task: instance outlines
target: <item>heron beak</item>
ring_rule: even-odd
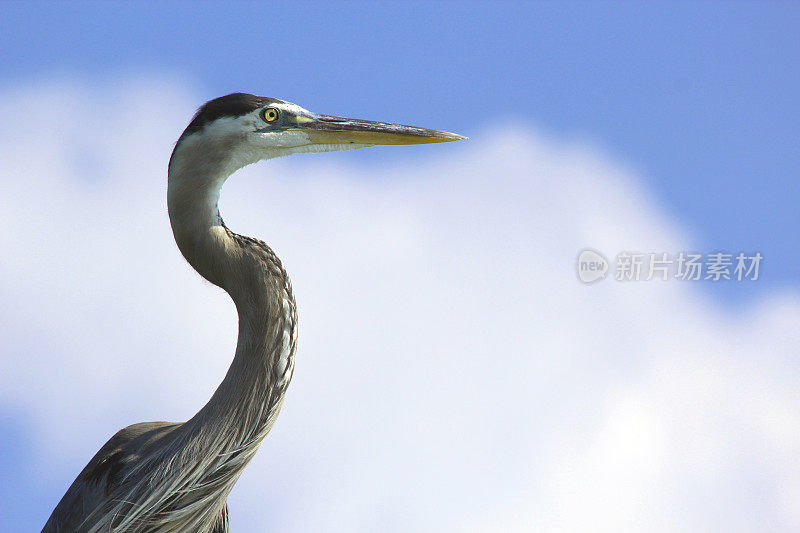
[[[296,124],[293,128],[306,133],[311,141],[316,144],[344,144],[348,143],[370,145],[402,145],[447,142],[466,139],[466,137],[448,132],[403,125],[315,114],[296,117]]]

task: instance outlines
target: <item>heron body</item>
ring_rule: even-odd
[[[134,424],[119,431],[103,446],[78,475],[44,526],[43,532],[179,532],[220,533],[228,531],[227,496],[277,418],[293,372],[297,340],[297,311],[289,277],[275,253],[262,241],[234,233],[224,224],[218,209],[219,192],[227,178],[238,169],[258,161],[295,153],[349,150],[380,144],[411,144],[452,141],[464,137],[440,131],[315,114],[288,102],[236,92],[210,101],[201,107],[176,144],[168,168],[168,209],[174,237],[183,256],[199,274],[228,293],[236,306],[239,322],[237,349],[227,374],[207,404],[188,421],[181,423],[157,422]]]

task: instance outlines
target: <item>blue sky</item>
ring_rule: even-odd
[[[766,257],[764,275],[758,285],[725,284],[707,288],[726,304],[751,301],[751,294],[800,283],[800,257],[794,233],[800,225],[800,149],[800,105],[800,10],[796,3],[699,3],[347,2],[233,3],[109,2],[3,2],[0,20],[0,83],[11,84],[38,77],[77,76],[98,81],[124,72],[161,71],[180,74],[198,83],[208,97],[239,90],[280,97],[320,111],[423,124],[473,135],[490,125],[508,121],[528,122],[567,139],[592,141],[627,160],[671,213],[688,227],[698,251],[760,251]],[[396,154],[378,151],[365,157],[390,158]]]
[[[198,104],[227,92],[244,91],[290,100],[317,112],[433,127],[469,135],[469,142],[398,149],[382,148],[273,161],[246,169],[226,186],[223,203],[227,223],[268,239],[290,267],[303,314],[298,370],[282,418],[232,496],[242,532],[268,518],[286,531],[527,531],[531,515],[542,530],[586,530],[594,520],[617,531],[636,530],[638,511],[668,530],[724,529],[717,518],[746,529],[797,530],[800,427],[797,381],[800,196],[800,9],[796,3],[248,2],[0,2],[0,181],[9,193],[0,197],[7,224],[0,241],[0,529],[23,530],[39,528],[68,482],[113,430],[138,420],[187,419],[213,391],[229,362],[235,321],[227,301],[195,278],[174,249],[163,205],[166,160],[173,142]],[[580,285],[574,278],[573,257],[586,245],[612,254],[630,247],[645,252],[761,252],[765,258],[759,282]],[[365,324],[358,343],[352,341],[352,324]],[[294,179],[262,179],[274,169]],[[397,439],[395,418],[410,434]],[[487,363],[484,346],[497,349]],[[41,261],[44,249],[58,261]]]

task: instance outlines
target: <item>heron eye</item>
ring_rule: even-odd
[[[267,122],[273,122],[278,119],[279,113],[277,109],[273,108],[267,108],[262,112],[263,119]]]

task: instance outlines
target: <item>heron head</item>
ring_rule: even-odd
[[[192,146],[192,160],[198,162],[205,158],[208,163],[223,162],[230,172],[259,160],[306,152],[323,152],[349,150],[378,145],[416,144],[446,142],[465,139],[460,135],[431,129],[318,114],[286,101],[240,93],[235,93],[209,101],[201,107],[179,140],[170,163],[171,167],[180,148]]]

